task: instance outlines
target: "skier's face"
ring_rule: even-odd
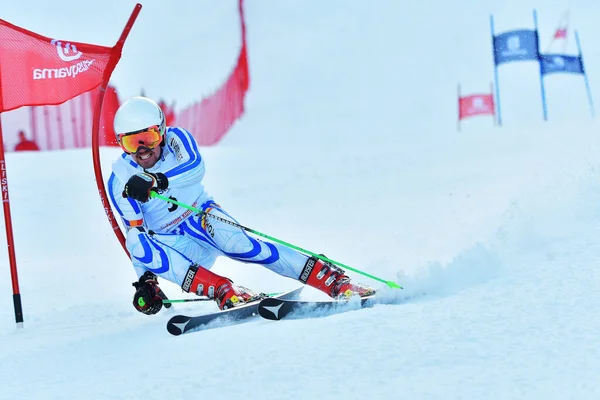
[[[152,168],[158,161],[160,157],[161,150],[161,146],[157,146],[150,150],[145,147],[140,147],[137,152],[132,154],[132,156],[138,165],[145,169]]]

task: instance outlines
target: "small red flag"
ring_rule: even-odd
[[[554,37],[554,39],[565,39],[567,36],[567,29],[565,28],[560,28],[556,30]]]
[[[114,66],[120,57],[120,51],[113,48],[48,38],[11,24],[0,19],[0,112],[12,110],[23,106],[57,105],[99,86],[102,82],[104,73],[110,61]],[[113,51],[118,51],[113,60],[110,59]]]
[[[459,98],[459,119],[462,119],[477,115],[494,115],[495,111],[493,95],[491,94],[476,94]]]

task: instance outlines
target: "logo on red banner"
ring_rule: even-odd
[[[62,63],[49,66],[48,65],[33,69],[33,79],[36,80],[41,79],[74,78],[79,74],[88,70],[95,60],[93,59],[87,60],[83,60],[75,64],[68,64],[64,67],[65,63],[77,60],[84,54],[80,51],[77,51],[76,46],[67,42],[63,48],[62,42],[55,39],[51,39],[50,43],[56,46],[58,58],[64,62]]]
[[[82,53],[76,49],[76,46],[70,43],[66,43],[64,49],[62,46],[62,42],[55,39],[51,39],[51,44],[54,44],[57,48],[58,56],[64,61],[73,61],[81,57]],[[72,51],[73,55],[69,55]]]

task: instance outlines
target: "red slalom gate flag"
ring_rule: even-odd
[[[565,39],[567,36],[567,29],[565,28],[560,28],[556,30],[554,37],[554,39]]]
[[[101,85],[104,73],[110,62],[116,64],[120,57],[120,50],[111,61],[115,48],[60,40],[45,37],[11,24],[0,19],[0,112],[12,110],[23,106],[52,105],[60,104],[74,97],[91,90]]]
[[[494,115],[495,111],[493,95],[491,94],[475,94],[459,98],[459,120],[473,116],[480,115]]]

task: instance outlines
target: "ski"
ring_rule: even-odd
[[[204,330],[209,328],[208,324],[215,325],[225,324],[230,325],[242,322],[258,314],[258,307],[261,301],[259,300],[253,302],[226,310],[196,316],[180,315],[173,316],[167,323],[167,331],[176,336],[194,331]],[[295,289],[269,298],[276,299],[291,299],[295,298],[299,295],[303,288],[303,286]]]
[[[258,307],[258,312],[261,317],[271,320],[280,320],[291,314],[295,314],[299,316],[318,316],[329,315],[373,306],[375,303],[375,294],[358,299],[340,300],[308,301],[279,298],[265,298],[260,301]]]

